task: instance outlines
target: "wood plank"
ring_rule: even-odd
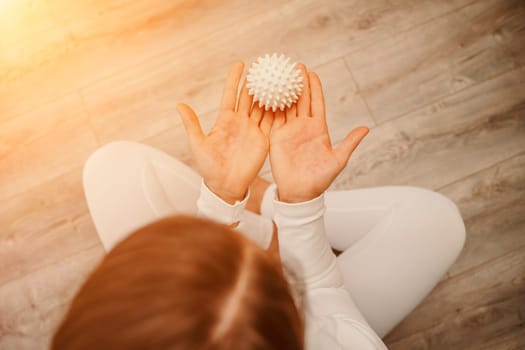
[[[469,344],[462,344],[463,347],[448,347],[448,344],[445,345],[441,343],[430,342],[424,338],[424,336],[420,334],[406,339],[400,344],[395,343],[388,349],[409,349],[413,350],[417,349],[426,350],[430,349],[435,350],[443,349],[444,350],[452,349],[465,350],[522,350],[525,343],[525,339],[522,327],[518,326],[516,327],[509,327],[509,329],[504,329],[500,331],[490,339],[486,339],[482,344],[478,341],[476,335],[474,335],[474,340]],[[446,336],[446,330],[443,330],[443,335]]]
[[[521,65],[525,64],[525,42],[524,38],[525,30],[525,2],[518,0],[499,1],[493,0],[491,1],[479,1],[469,8],[469,12],[462,13],[468,20],[474,22],[473,30],[488,35],[492,36],[494,40],[502,46],[506,54],[514,61],[516,65]]]
[[[88,274],[101,259],[104,253],[101,244],[86,250],[76,255],[63,259],[58,263],[36,271],[25,277],[0,286],[0,349],[47,349],[54,330],[62,318],[72,298]]]
[[[5,121],[44,105],[61,97],[66,94],[65,90],[60,90],[57,82],[67,80],[71,85],[74,81],[66,71],[68,66],[64,65],[49,72],[48,67],[62,62],[62,58],[74,47],[71,39],[63,28],[57,27],[31,34],[31,41],[15,41],[2,50],[0,56],[0,103],[1,109],[0,122]]]
[[[274,33],[270,38],[281,38],[283,46],[287,51],[300,54],[301,60],[310,65],[319,65],[352,52],[358,51],[375,43],[389,40],[392,35],[417,26],[430,20],[444,15],[468,4],[471,0],[448,0],[437,2],[429,0],[419,1],[384,1],[380,0],[370,1],[354,1],[340,0],[320,3],[315,1],[311,6],[303,8],[296,7],[292,17],[285,22],[283,17],[281,23],[286,23],[289,28],[288,32],[281,34],[281,26],[277,26],[279,31]]]
[[[478,202],[484,203],[487,207],[486,211],[477,216],[465,220],[465,225],[467,229],[467,237],[465,246],[459,258],[449,271],[447,276],[453,276],[508,252],[518,246],[525,245],[525,215],[525,203],[523,189],[519,190],[523,182],[519,183],[513,182],[514,179],[507,179],[512,175],[507,174],[491,183],[484,183],[489,187],[505,186],[502,182],[509,181],[508,185],[511,189],[502,189],[502,193],[498,194],[503,197],[507,197],[506,205],[490,207],[490,193],[475,193],[474,196],[481,195],[488,195],[484,198],[479,198]],[[513,198],[512,189],[520,193],[522,198]],[[481,187],[486,178],[480,174],[480,178],[473,176],[479,180]],[[525,173],[522,159],[520,173]],[[464,184],[464,191],[468,190],[468,184]],[[462,208],[462,199],[459,199],[460,210]],[[506,167],[506,163],[500,167]]]
[[[465,220],[475,219],[481,216],[487,215],[491,211],[500,211],[525,199],[525,154],[522,153],[486,169],[439,189],[439,192],[454,200],[459,206],[461,210],[462,216]]]
[[[24,114],[16,118],[10,119],[0,124],[0,160],[7,157],[21,147],[32,143],[45,136],[53,133],[58,129],[68,128],[73,129],[79,127],[79,123],[88,123],[88,116],[82,106],[82,102],[78,95],[73,94],[33,111],[34,112]]]
[[[400,6],[408,8],[407,12],[408,11],[419,11],[424,14],[424,18],[432,18],[436,12],[440,13],[444,13],[451,12],[456,9],[466,6],[474,1],[457,0],[453,0],[436,2],[432,0],[389,0],[390,3],[396,6]]]
[[[58,25],[52,30],[45,31],[18,45],[26,48],[35,45],[39,49],[18,50],[17,59],[0,61],[0,77],[6,77],[10,79],[0,79],[0,104],[4,114],[10,118],[83,87],[144,61],[161,53],[178,48],[170,57],[170,61],[182,50],[193,49],[187,47],[192,41],[223,29],[235,31],[234,23],[246,20],[276,6],[277,0],[261,2],[256,6],[241,0],[233,0],[218,2],[212,0],[202,1],[155,1],[141,0],[130,3],[117,0],[107,1],[62,1],[50,0],[49,5]],[[139,72],[134,69],[132,75],[142,74],[152,67],[148,65],[146,71]],[[190,50],[189,58],[192,62],[195,58]],[[28,63],[19,65],[19,61]]]
[[[497,33],[500,34],[495,36],[495,40],[503,44],[506,50],[517,64],[521,65],[525,65],[525,40],[523,39],[525,30],[525,22],[523,19],[525,16],[524,2],[518,2],[521,6],[515,11],[510,11],[506,14],[506,18],[500,22],[500,26]]]
[[[333,1],[321,4],[315,1],[292,1],[285,3],[274,1],[258,2],[256,6],[241,0],[231,0],[227,2],[188,2],[136,1],[125,6],[117,1],[97,1],[67,2],[52,0],[49,5],[59,24],[51,30],[39,32],[32,40],[20,44],[24,49],[13,59],[2,62],[0,75],[10,79],[0,79],[0,100],[4,120],[119,72],[131,69],[123,80],[128,81],[164,66],[166,79],[180,88],[181,82],[202,81],[194,90],[205,87],[211,82],[222,80],[222,73],[228,64],[239,58],[249,61],[265,52],[285,52],[313,66],[327,62],[377,41],[386,39],[394,33],[417,25],[461,6],[464,2],[448,0],[437,6],[427,1],[416,6],[392,5],[386,0],[367,2]],[[210,91],[218,91],[212,86],[209,90],[203,91],[197,100],[204,100]],[[188,76],[171,73],[181,70],[193,72]],[[261,42],[265,42],[265,49],[261,51]],[[205,72],[196,74],[197,67]]]
[[[38,236],[39,233],[43,234],[47,231],[64,223],[72,221],[85,214],[88,210],[86,201],[84,197],[82,181],[82,168],[80,167],[23,192],[4,201],[0,209],[0,227],[4,228],[0,234],[0,239],[7,240],[26,239],[32,236]]]
[[[459,258],[449,271],[448,275],[453,276],[507,253],[519,246],[525,245],[525,237],[524,233],[525,223],[525,154],[521,154],[442,189],[440,191],[458,204],[464,218],[467,231],[467,237],[465,246]]]
[[[525,89],[522,88],[525,75],[525,68],[521,68],[462,91],[397,119],[374,128],[354,154],[349,164],[332,188],[351,188],[386,185],[411,185],[436,189],[525,151]]]
[[[438,285],[428,298],[397,327],[387,336],[385,340],[390,349],[446,349],[450,350],[461,349],[479,349],[498,338],[518,334],[523,334],[524,326],[522,315],[525,311],[525,281],[524,277],[525,255],[525,245],[507,254],[461,274]]]
[[[99,145],[90,127],[88,116],[83,108],[81,98],[77,95],[70,95],[43,108],[30,112],[9,123],[6,127],[7,140],[2,140],[1,147],[3,155],[0,159],[0,199],[6,199],[20,193],[80,166],[82,166],[89,155]]]
[[[444,17],[440,17],[421,26],[394,36],[389,40],[347,56],[346,59],[363,96],[369,105],[375,119],[380,123],[407,113],[467,87],[474,85],[516,67],[515,63],[509,56],[495,41],[490,31],[495,26],[479,17],[466,18],[473,6],[489,8],[495,1],[480,1],[463,8],[457,12]],[[508,11],[501,1],[496,1],[500,5],[492,9],[494,16]],[[486,31],[472,30],[476,26],[487,27]]]
[[[0,104],[2,112],[0,116],[0,122],[7,120],[14,117],[8,106],[14,105],[21,110],[28,110],[35,107],[34,101],[27,97],[32,86],[25,90],[26,95],[19,99],[9,101],[3,97],[12,93],[15,86],[13,82],[23,77],[25,71],[35,73],[43,62],[35,59],[36,55],[42,55],[50,59],[60,54],[63,50],[57,50],[56,44],[65,40],[68,35],[66,30],[56,25],[50,13],[46,2],[42,0],[23,0],[17,1],[7,0],[0,3]],[[33,81],[36,84],[46,84],[46,81],[38,81],[38,73]]]
[[[50,265],[62,262],[66,258],[76,254],[92,247],[102,247],[90,216],[88,212],[84,212],[80,216],[70,219],[65,219],[53,226],[41,230],[32,234],[28,234],[20,235],[1,240],[0,249],[0,286],[17,279],[20,279],[34,271],[42,269]]]
[[[47,1],[43,0],[5,0],[0,3],[0,62],[7,57],[12,57],[13,52],[11,50],[14,44],[19,41],[28,42],[36,35],[41,32],[49,30],[57,25],[57,23],[51,14]]]
[[[314,2],[302,2],[282,6],[257,16],[254,20],[240,23],[238,28],[215,32],[205,37],[195,37],[191,43],[181,45],[171,52],[157,56],[129,71],[122,72],[83,90],[83,94],[93,117],[95,127],[104,133],[112,118],[122,117],[129,118],[129,124],[139,123],[146,118],[150,121],[140,129],[150,135],[161,132],[161,129],[173,126],[171,117],[174,113],[174,107],[178,101],[184,101],[193,105],[199,113],[205,113],[216,109],[220,99],[223,81],[229,66],[236,57],[250,62],[261,53],[260,42],[266,42],[266,52],[284,52],[314,67],[339,57],[348,47],[336,38],[353,33],[343,26],[354,22],[341,15],[350,16],[352,20],[372,16],[369,12],[377,11],[381,7],[377,2],[373,6],[367,3],[357,12],[346,2],[333,2],[328,6]],[[381,24],[380,29],[381,35],[375,34],[379,39],[391,34],[389,24]],[[398,23],[388,16],[393,12],[385,11],[386,23]],[[232,54],[225,55],[224,47],[232,47]],[[398,7],[396,14],[401,17],[403,11]],[[332,45],[332,49],[322,46],[311,46],[313,45]],[[282,23],[290,23],[291,27],[283,27]]]
[[[481,345],[476,344],[476,346],[483,346],[478,348],[470,347],[464,350],[473,350],[477,349],[482,350],[522,350],[525,346],[525,339],[523,327],[514,327],[507,330],[503,331],[499,334],[491,339],[485,342],[485,344]]]
[[[178,124],[154,135],[143,138],[140,138],[136,141],[152,146],[165,152],[176,158],[191,167],[195,167],[189,147],[187,135],[185,129],[180,121]],[[199,120],[202,128],[205,133],[209,132],[213,126],[219,112],[218,109],[210,112],[199,115]],[[174,117],[178,119],[180,117],[176,116]]]
[[[327,122],[332,142],[337,144],[343,140],[347,133],[357,126],[367,126],[371,128],[375,126],[375,122],[371,116],[367,106],[357,88],[352,76],[348,70],[343,59],[336,60],[311,69],[318,74],[322,82],[325,97]]]

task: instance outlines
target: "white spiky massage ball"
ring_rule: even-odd
[[[274,53],[273,55],[266,55],[258,58],[256,62],[251,65],[247,78],[249,94],[254,96],[254,102],[258,102],[260,108],[264,106],[266,111],[270,109],[274,112],[278,109],[283,110],[297,101],[302,91],[303,86],[301,72],[299,69],[295,68],[296,63],[290,63],[290,59],[282,55],[278,56]]]

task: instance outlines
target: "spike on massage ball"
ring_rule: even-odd
[[[274,112],[278,109],[282,111],[297,101],[302,91],[303,86],[301,72],[294,63],[290,63],[290,59],[282,55],[278,56],[274,53],[273,55],[266,55],[258,58],[256,62],[250,67],[247,78],[247,87],[249,90],[249,95],[254,95],[254,102],[267,111],[270,109]]]

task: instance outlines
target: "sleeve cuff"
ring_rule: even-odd
[[[208,218],[224,224],[230,225],[239,222],[242,214],[246,206],[250,193],[249,189],[243,201],[236,201],[233,205],[227,203],[209,189],[202,179],[201,182],[200,195],[197,204],[199,216]]]
[[[325,207],[324,202],[324,194],[323,194],[309,201],[297,203],[290,203],[282,202],[275,198],[274,199],[274,208],[275,212],[274,214],[276,219],[285,218],[286,220],[295,224],[304,224],[316,220],[324,214]]]

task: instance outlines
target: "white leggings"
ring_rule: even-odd
[[[330,191],[325,194],[326,206],[325,221],[327,236],[332,247],[343,252],[336,258],[344,277],[346,287],[363,315],[377,334],[383,337],[411,311],[434,287],[459,255],[465,240],[465,228],[458,210],[454,203],[438,193],[418,188],[397,186],[341,191]],[[189,167],[164,153],[148,146],[130,142],[114,142],[99,149],[90,157],[84,169],[84,188],[89,208],[98,233],[104,246],[108,249],[139,227],[168,215],[178,214],[195,214],[200,185],[200,177]],[[271,218],[272,212],[271,197],[268,190],[262,202],[262,215]],[[248,213],[251,218],[257,215]]]

